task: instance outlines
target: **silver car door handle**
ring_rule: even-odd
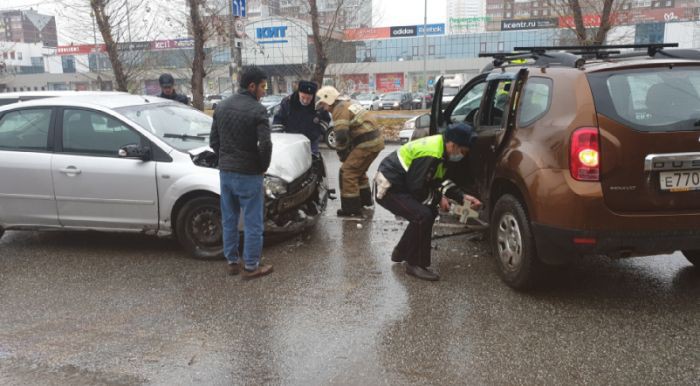
[[[81,172],[81,170],[74,167],[69,167],[61,169],[60,168],[60,172],[67,174],[80,174]]]

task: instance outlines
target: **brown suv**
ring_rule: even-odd
[[[497,54],[491,67],[467,83],[443,111],[440,106],[442,83],[437,83],[430,123],[431,135],[452,122],[467,121],[478,131],[478,142],[459,167],[451,167],[452,177],[484,201],[486,209],[482,215],[490,224],[490,242],[503,280],[512,287],[522,289],[534,285],[545,266],[561,264],[579,256],[598,254],[620,257],[669,253],[680,249],[693,265],[700,263],[700,50],[667,49],[668,45],[576,47],[575,53],[545,48],[515,48],[521,52],[511,55]],[[645,48],[643,52],[619,53],[622,48]]]

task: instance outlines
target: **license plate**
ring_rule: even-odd
[[[674,192],[684,192],[696,190],[700,190],[700,170],[689,170],[687,171],[678,171],[660,172],[660,184],[661,190],[664,190]]]

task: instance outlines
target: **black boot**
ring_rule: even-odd
[[[370,187],[365,187],[367,188],[362,188],[360,189],[360,193],[361,205],[365,207],[368,207],[373,205],[372,191],[371,191]]]
[[[359,197],[341,197],[341,209],[337,210],[337,215],[343,217],[357,217],[362,216],[361,207],[361,201]]]

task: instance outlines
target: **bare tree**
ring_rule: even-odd
[[[574,32],[577,41],[579,45],[599,45],[605,42],[608,33],[612,27],[623,22],[628,16],[626,9],[631,0],[547,0],[548,6],[561,18],[565,20],[568,28]],[[593,28],[588,21],[588,15],[596,18],[600,18],[597,28]]]
[[[313,36],[312,37],[315,50],[316,61],[312,74],[312,80],[321,85],[327,68],[330,62],[329,55],[329,50],[338,44],[337,40],[333,36],[346,28],[352,23],[358,24],[358,18],[362,17],[361,13],[356,11],[368,3],[371,7],[371,0],[336,0],[329,2],[334,5],[330,10],[325,12],[325,16],[322,21],[321,19],[317,0],[307,0],[311,19],[312,30]],[[364,21],[368,25],[371,21]]]
[[[79,43],[91,43],[96,44],[103,43],[113,72],[117,90],[128,91],[144,71],[143,62],[147,49],[145,45],[153,36],[156,26],[163,23],[151,11],[148,0],[58,0],[61,6],[58,12],[61,17],[68,21],[69,28],[62,33],[67,33],[73,40]],[[99,34],[99,40],[93,36],[93,22]]]

